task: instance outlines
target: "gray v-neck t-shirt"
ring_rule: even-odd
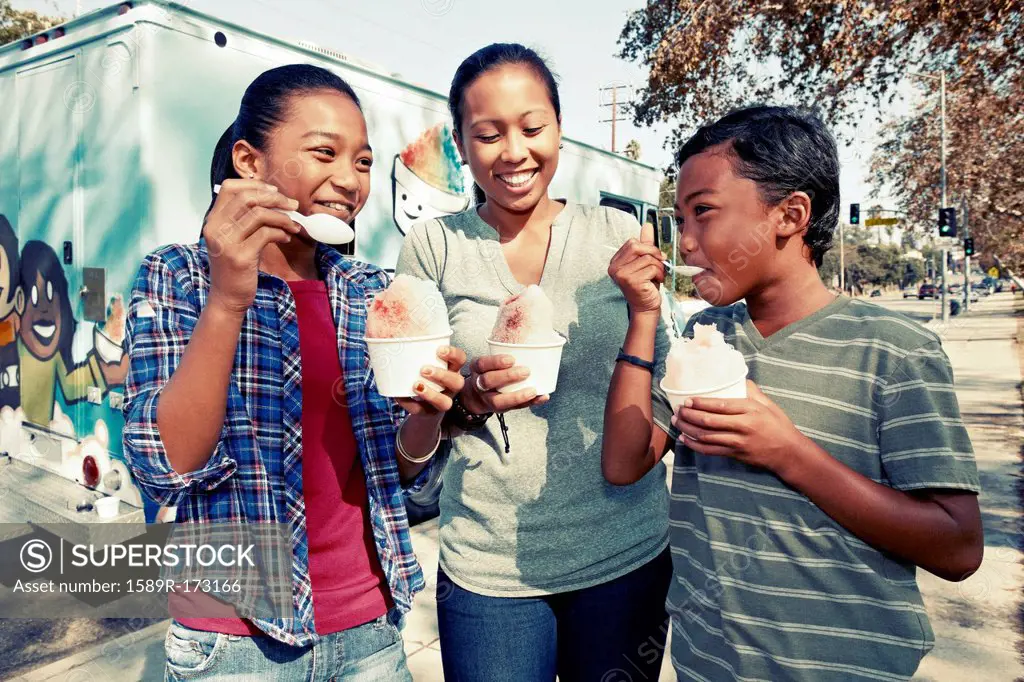
[[[463,588],[487,596],[534,596],[586,588],[622,576],[650,561],[668,546],[668,500],[665,465],[660,463],[636,484],[622,487],[605,482],[600,468],[604,408],[617,353],[625,337],[628,323],[626,300],[606,271],[612,254],[628,239],[640,235],[637,220],[616,209],[568,204],[553,221],[549,249],[540,285],[555,305],[555,330],[566,338],[556,390],[545,405],[505,413],[511,449],[506,455],[498,419],[491,418],[484,428],[454,437],[444,473],[440,505],[440,567]],[[524,289],[509,269],[495,231],[473,209],[416,225],[405,239],[396,271],[436,282],[447,303],[454,345],[465,350],[470,359],[488,354],[487,342],[501,302]],[[655,360],[659,377],[669,342],[665,327],[660,328]]]

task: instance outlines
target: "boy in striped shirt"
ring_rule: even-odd
[[[693,279],[700,295],[714,306],[689,320],[684,335],[691,337],[694,323],[714,324],[745,357],[749,370],[748,399],[691,398],[675,415],[655,385],[658,379],[641,361],[652,359],[659,309],[660,251],[642,238],[608,267],[629,300],[632,316],[606,405],[602,462],[606,479],[621,486],[641,479],[672,446],[676,447],[669,530],[676,576],[667,598],[673,633],[672,659],[680,680],[846,682],[852,680],[907,680],[934,643],[915,577],[917,566],[948,580],[963,580],[981,565],[983,538],[977,498],[979,483],[972,448],[958,408],[950,365],[937,336],[899,313],[827,291],[817,271],[831,243],[839,212],[839,163],[834,139],[817,116],[787,107],[752,107],[734,112],[700,130],[680,149],[675,211],[685,263],[705,269]]]

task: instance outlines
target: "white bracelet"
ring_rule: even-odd
[[[441,435],[441,428],[438,429],[438,438],[436,443],[430,452],[423,457],[415,458],[409,455],[401,443],[401,431],[408,419],[408,415],[403,421],[396,432],[396,448],[400,456],[412,463],[419,464],[426,462],[432,458],[438,449],[442,440]]]

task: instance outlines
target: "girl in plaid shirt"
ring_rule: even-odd
[[[410,680],[398,625],[424,580],[412,552],[401,487],[415,480],[440,441],[440,421],[464,383],[459,372],[466,355],[455,347],[438,349],[449,368],[423,372],[446,390],[442,394],[416,383],[419,400],[388,401],[379,395],[368,368],[365,340],[365,298],[388,284],[383,270],[343,258],[336,250],[318,243],[280,210],[330,214],[351,224],[367,200],[373,156],[359,99],[346,82],[322,68],[296,64],[265,71],[245,90],[238,116],[218,142],[210,177],[216,189],[198,244],[165,246],[145,258],[134,288],[127,324],[131,365],[126,387],[124,451],[141,489],[160,504],[177,506],[179,523],[286,524],[291,540],[291,614],[239,614],[233,606],[180,593],[172,596],[172,623],[165,641],[168,679],[263,679]]]

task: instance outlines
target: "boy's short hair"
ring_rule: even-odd
[[[839,182],[839,165],[836,141],[821,119],[813,112],[786,106],[753,106],[734,110],[715,122],[702,126],[681,148],[676,159],[680,168],[689,158],[728,141],[736,158],[734,165],[737,175],[756,182],[765,203],[774,205],[796,191],[804,191],[811,199],[811,217],[804,240],[810,249],[815,265],[820,267],[825,253],[831,248],[835,229],[838,223],[840,201]]]
[[[8,283],[7,290],[6,302],[10,302],[14,299],[19,283],[19,255],[18,240],[9,221],[4,214],[0,214],[0,250],[3,250],[6,254],[10,270],[11,281]]]

